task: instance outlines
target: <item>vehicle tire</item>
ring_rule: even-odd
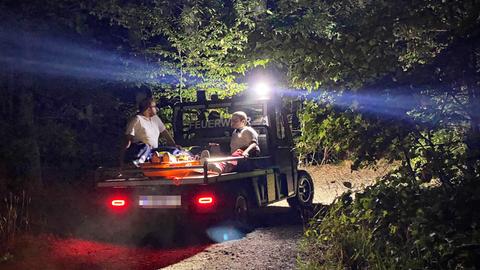
[[[244,232],[248,232],[251,228],[250,223],[250,212],[249,214],[250,209],[249,202],[247,197],[243,192],[239,192],[235,197],[232,217],[234,222],[235,227],[239,229]]]
[[[297,189],[296,196],[288,199],[287,200],[289,204],[292,208],[304,208],[311,207],[313,202],[314,194],[314,186],[313,181],[310,175],[305,171],[298,171],[298,184]]]

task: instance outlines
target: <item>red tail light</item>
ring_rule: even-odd
[[[196,212],[201,213],[211,213],[217,211],[218,203],[218,198],[213,195],[215,194],[209,193],[204,193],[196,196],[195,196],[194,200],[195,208]]]
[[[199,197],[197,201],[199,203],[197,204],[204,205],[210,205],[214,203],[214,199],[213,196],[201,196],[203,197]]]
[[[114,207],[122,207],[126,205],[126,203],[124,199],[115,199],[111,201],[111,205]]]

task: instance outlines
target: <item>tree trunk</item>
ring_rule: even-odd
[[[41,169],[40,152],[38,143],[34,117],[34,96],[32,90],[27,88],[28,89],[22,89],[19,95],[19,114],[18,121],[22,137],[21,141],[24,142],[19,149],[20,153],[21,162],[19,162],[17,169],[23,170],[22,177],[25,181],[25,187],[28,189],[37,189],[42,187],[42,178]],[[29,80],[29,78],[22,78],[22,80]]]
[[[18,146],[15,150],[19,160],[15,162],[16,171],[23,186],[28,189],[37,189],[42,187],[42,179],[41,168],[40,151],[37,139],[37,135],[35,123],[35,116],[34,112],[35,108],[34,92],[35,86],[35,79],[33,75],[26,72],[25,69],[21,69],[18,76],[11,76],[16,80],[10,83],[11,87],[19,89],[10,89],[15,96],[14,99],[18,102],[14,102],[12,123],[16,125]],[[24,42],[23,59],[28,60],[36,52],[27,45],[31,44],[29,36],[25,35],[22,37]],[[29,63],[21,63],[26,66]]]

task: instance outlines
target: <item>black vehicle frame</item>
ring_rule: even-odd
[[[198,102],[181,103],[174,106],[174,135],[176,142],[184,146],[190,146],[194,154],[206,149],[211,150],[212,156],[199,166],[188,167],[203,170],[201,174],[169,179],[158,177],[147,177],[142,169],[123,170],[119,175],[119,168],[101,168],[97,169],[98,188],[104,195],[104,199],[111,209],[114,198],[126,198],[129,208],[122,212],[141,213],[154,211],[169,212],[181,212],[189,214],[224,214],[233,215],[235,219],[243,220],[248,218],[249,209],[266,206],[272,203],[287,199],[291,206],[302,207],[312,204],[314,192],[312,179],[306,171],[297,169],[298,161],[294,151],[292,135],[286,111],[282,109],[281,99],[266,99],[262,100],[244,97],[219,100],[202,100]],[[248,158],[229,157],[230,125],[230,115],[235,111],[245,111],[249,117],[249,123],[259,134],[260,156]],[[238,159],[240,171],[225,173],[219,175],[207,173],[208,162],[222,162]],[[213,199],[210,205],[200,205],[197,198],[204,195]],[[178,203],[165,203],[169,199]],[[178,167],[171,170],[179,170],[185,167]]]

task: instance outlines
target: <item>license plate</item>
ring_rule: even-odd
[[[143,195],[139,196],[139,207],[142,208],[176,208],[181,207],[181,196],[179,195]]]

